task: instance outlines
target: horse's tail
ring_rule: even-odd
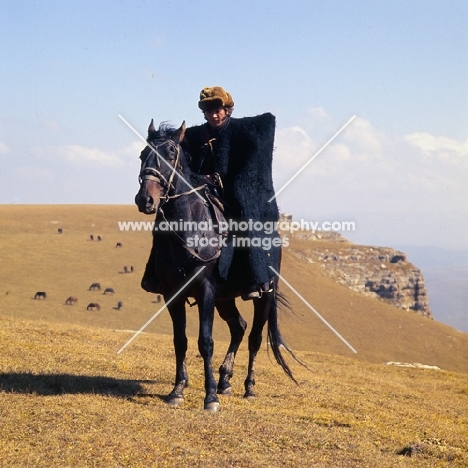
[[[279,329],[278,320],[278,307],[284,308],[292,310],[285,296],[277,290],[270,294],[274,294],[274,296],[270,306],[270,311],[268,319],[268,337],[269,343],[276,361],[282,368],[287,375],[297,384],[297,382],[281,351],[281,348],[285,349],[293,358],[295,360],[302,365],[304,365],[294,354],[292,350],[287,346],[282,337]]]

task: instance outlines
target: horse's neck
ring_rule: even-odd
[[[171,217],[177,220],[181,219],[189,221],[194,221],[198,222],[204,220],[204,207],[206,206],[206,202],[202,197],[200,191],[189,193],[173,199],[168,204],[170,208],[169,212]]]
[[[196,200],[202,201],[199,190],[195,191],[198,188],[203,184],[194,173],[191,172],[184,158],[180,164],[186,169],[181,172],[176,172],[174,179],[174,189],[170,194],[170,200],[167,205],[166,209],[169,214],[181,217],[182,218],[190,217],[191,207],[196,204]]]
[[[202,221],[206,222],[207,216],[205,204],[194,192],[177,198],[172,199],[165,204],[162,208],[162,212],[158,217],[159,223],[164,223],[164,232],[174,232],[179,239],[185,242],[197,235]]]
[[[193,191],[204,184],[203,178],[192,172],[188,164],[188,161],[185,153],[181,153],[180,166],[184,168],[180,173],[176,173],[174,181],[175,189],[172,195],[176,196],[170,200],[164,210],[167,216],[174,220],[194,221],[198,222],[204,220],[205,216],[206,201],[202,197],[202,190]]]

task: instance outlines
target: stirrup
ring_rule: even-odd
[[[264,292],[260,291],[254,290],[256,291],[251,291],[246,293],[242,293],[241,296],[241,298],[245,301],[257,299],[261,298],[263,293]]]
[[[266,282],[261,285],[261,292],[265,293],[269,293],[273,292],[273,279],[271,280]]]
[[[266,282],[259,284],[243,293],[241,296],[244,301],[258,299],[262,297],[264,293],[269,293],[273,292],[273,280],[271,280]]]
[[[261,298],[263,293],[262,288],[257,285],[253,286],[246,290],[246,291],[242,292],[241,297],[244,301],[252,300]]]

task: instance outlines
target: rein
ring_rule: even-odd
[[[204,184],[181,193],[170,195],[168,193],[171,189],[175,190],[175,186],[172,183],[177,172],[177,167],[179,166],[180,156],[180,147],[170,140],[162,143],[156,146],[150,145],[151,150],[156,154],[159,167],[159,161],[161,160],[172,169],[168,180],[159,170],[151,167],[143,168],[138,176],[140,186],[143,180],[149,180],[157,182],[164,186],[165,186],[166,192],[163,200],[167,202],[168,200],[191,194],[201,190],[209,184]],[[169,143],[176,151],[176,158],[173,166],[167,162],[165,158],[163,158],[157,149],[167,143]],[[186,182],[184,178],[179,173],[178,175]],[[165,183],[161,183],[161,179]]]
[[[193,256],[198,260],[204,263],[207,263],[218,258],[221,253],[221,248],[211,257],[207,259],[201,258],[195,250],[187,245],[186,241],[171,227],[171,223],[166,219],[164,212],[160,207],[159,211],[163,219],[167,224],[172,232],[176,237],[184,248]]]
[[[155,153],[158,168],[146,167],[142,169],[139,175],[139,182],[141,186],[142,180],[151,180],[160,183],[163,181],[167,191],[171,188],[175,188],[172,182],[176,173],[180,158],[180,147],[174,143],[170,140],[159,144],[155,146],[149,143],[150,150]],[[164,145],[168,142],[176,151],[176,157],[174,167],[164,159],[158,150],[159,147]],[[171,174],[167,180],[160,170],[160,163],[161,159],[171,170]]]
[[[180,159],[180,146],[169,140],[155,146],[149,143],[151,150],[156,154],[158,163],[158,169],[150,167],[142,168],[142,169],[139,175],[139,181],[140,185],[145,180],[149,180],[154,181],[164,186],[166,192],[161,200],[166,201],[195,193],[205,188],[209,184],[204,184],[181,193],[175,193],[170,196],[168,192],[172,189],[175,190],[176,188],[173,182],[175,175],[177,174],[186,182],[184,178],[177,171]],[[220,248],[210,259],[204,259],[200,257],[196,251],[187,245],[185,241],[171,226],[170,229],[186,250],[199,261],[206,263],[211,261],[219,257],[221,253]],[[158,148],[169,142],[176,152],[176,156],[174,166],[167,162],[165,158],[159,153]],[[161,172],[159,162],[161,160],[172,169],[168,180]],[[158,210],[164,220],[170,226],[172,225],[166,218],[163,210],[161,206],[159,206]],[[163,184],[160,183],[162,179]]]

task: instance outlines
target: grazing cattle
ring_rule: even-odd
[[[78,301],[77,297],[71,296],[67,298],[65,302],[66,305],[74,305],[78,303]]]
[[[117,242],[115,247],[117,248],[121,248],[122,247],[122,243],[118,242]]]
[[[87,310],[97,310],[99,311],[101,307],[100,306],[98,303],[89,303],[87,307]]]
[[[58,228],[58,234],[62,234],[63,232],[62,228]]]
[[[36,293],[34,297],[34,299],[46,299],[47,297],[47,296],[46,292],[40,291],[36,292]]]
[[[104,294],[113,294],[116,292],[112,289],[114,288],[106,288],[103,293]]]
[[[130,272],[133,273],[134,272],[134,268],[132,265],[130,268]]]
[[[101,287],[99,283],[92,283],[89,288],[90,291],[101,290]]]
[[[91,239],[89,240],[94,241],[94,237],[91,233],[90,238]]]
[[[102,241],[102,239],[100,235],[98,235],[97,239],[98,241]]]
[[[124,273],[128,273],[129,271],[127,266],[124,266],[123,269]]]

